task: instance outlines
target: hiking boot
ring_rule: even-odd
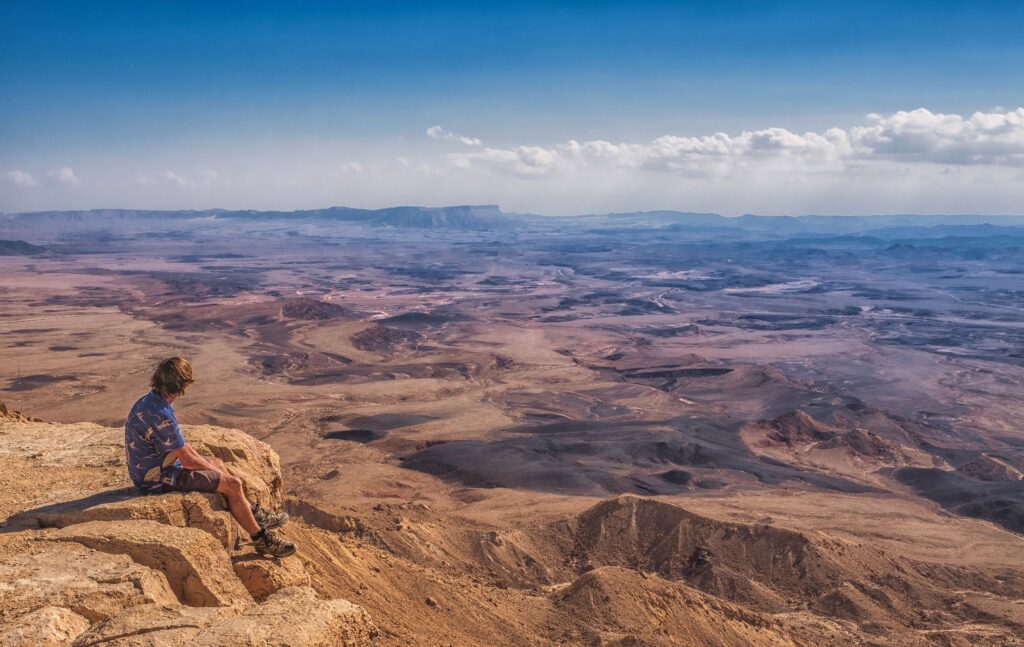
[[[279,527],[289,520],[289,516],[286,512],[272,513],[264,509],[257,503],[252,505],[252,513],[257,523],[262,527],[266,529],[271,529]]]
[[[278,558],[290,556],[296,552],[295,545],[281,538],[269,531],[265,531],[263,537],[255,541],[254,545],[256,552],[261,555]]]

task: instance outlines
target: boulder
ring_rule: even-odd
[[[52,540],[76,542],[102,552],[127,555],[134,561],[163,573],[178,599],[185,604],[195,606],[227,606],[252,604],[252,599],[232,570],[228,556],[221,544],[209,534],[194,528],[181,528],[146,520],[111,521],[94,521],[68,526],[47,535]]]
[[[0,629],[0,644],[9,647],[55,647],[68,645],[77,636],[89,627],[89,620],[66,608],[60,607],[46,606],[19,617],[12,623]]]
[[[205,531],[215,538],[229,551],[235,548],[238,537],[237,527],[230,514],[225,510],[226,504],[221,495],[206,495],[194,492],[182,494],[176,493],[146,496],[141,495],[132,488],[120,488],[100,492],[87,498],[69,501],[28,512],[18,516],[33,516],[41,527],[61,527],[95,521],[149,520],[176,527],[190,527]]]
[[[306,587],[285,588],[272,595],[262,604],[252,607],[241,614],[202,630],[188,644],[195,647],[321,647],[334,647],[339,645],[358,647],[373,645],[377,636],[377,630],[364,609],[344,600],[320,600],[313,589]]]
[[[310,579],[301,560],[296,558],[276,560],[267,559],[253,553],[246,555],[238,556],[233,559],[233,570],[248,591],[258,601],[262,601],[274,593],[284,588],[310,585]]]
[[[270,509],[279,509],[283,502],[283,486],[279,456],[269,445],[237,430],[205,425],[187,427],[183,429],[186,439],[200,454],[212,456],[223,460],[230,472],[242,480],[248,498]]]
[[[23,548],[19,553],[0,555],[0,624],[13,621],[19,617],[45,607],[65,608],[91,622],[104,620],[134,606],[150,603],[178,603],[165,575],[133,561],[128,556],[95,551],[78,544],[40,542]]]

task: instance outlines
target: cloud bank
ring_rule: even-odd
[[[870,125],[800,133],[776,127],[730,135],[722,132],[701,136],[664,135],[646,143],[615,143],[605,140],[569,141],[550,147],[527,145],[448,154],[449,165],[460,170],[480,169],[521,177],[533,177],[556,173],[578,172],[597,166],[672,173],[692,177],[721,177],[733,174],[770,173],[833,173],[875,162],[950,165],[982,165],[1024,168],[1024,108],[1000,113],[975,113],[968,118],[953,114],[938,114],[922,109],[898,112],[888,117],[869,115]]]
[[[418,136],[346,141],[323,138],[241,139],[231,143],[190,142],[179,147],[153,148],[136,157],[107,150],[93,159],[86,154],[74,159],[74,167],[0,155],[0,211],[119,206],[142,208],[235,208],[290,209],[340,205],[380,207],[402,204],[499,204],[507,210],[554,214],[663,209],[744,213],[1024,213],[1024,108],[991,110],[968,115],[946,114],[921,108],[884,115],[872,114],[856,123],[808,132],[770,126],[731,133],[665,134],[646,141],[615,141],[608,139],[563,139],[555,142],[529,141],[496,129],[490,141],[432,125]]]

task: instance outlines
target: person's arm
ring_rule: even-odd
[[[190,445],[186,443],[172,454],[177,459],[181,461],[182,465],[185,469],[196,470],[210,470],[220,472],[219,468],[215,466],[195,451]]]

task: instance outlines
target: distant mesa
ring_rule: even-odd
[[[0,240],[0,256],[16,256],[41,254],[45,251],[44,247],[31,244],[23,240]]]
[[[510,228],[516,221],[503,214],[497,205],[458,205],[441,207],[402,206],[379,209],[363,209],[337,206],[319,209],[288,211],[236,210],[213,209],[199,210],[146,210],[112,209],[53,211],[11,214],[4,216],[7,220],[30,219],[35,224],[52,224],[60,222],[86,223],[92,218],[108,227],[129,221],[151,219],[183,221],[201,219],[234,219],[308,221],[308,220],[349,222],[372,226],[419,229],[485,230]]]
[[[505,216],[497,205],[460,205],[436,208],[413,206],[403,206],[374,210],[356,209],[344,207],[332,207],[326,209],[290,212],[290,217],[303,218],[312,218],[358,222],[378,226],[388,226],[398,228],[431,229],[458,229],[481,230],[510,227],[514,222]],[[228,212],[221,217],[232,217],[254,212]]]

